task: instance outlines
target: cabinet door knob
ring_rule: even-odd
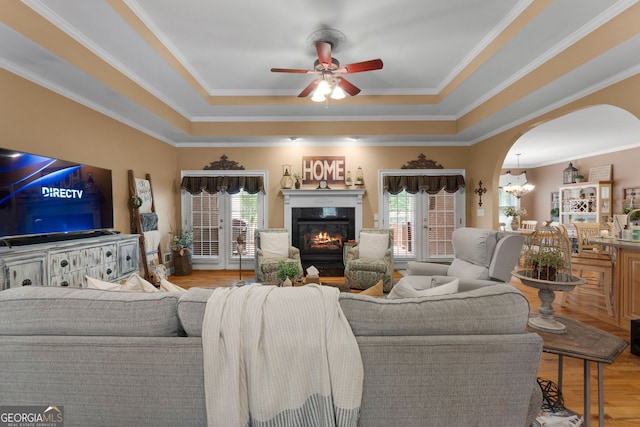
[[[107,257],[111,257],[112,256],[112,252],[111,251],[107,251],[106,255]]]
[[[112,269],[108,268],[110,269],[107,269],[106,273],[109,275],[112,274]]]
[[[68,281],[64,281],[62,282],[61,282],[60,286],[66,287],[70,286],[69,285]]]
[[[23,279],[22,286],[27,286],[32,285],[32,281],[29,279],[25,279],[24,281]]]
[[[69,262],[66,260],[62,260],[60,264],[62,266],[60,267],[65,267],[69,265]]]
[[[126,256],[126,261],[130,261],[131,260],[131,256],[129,255]]]

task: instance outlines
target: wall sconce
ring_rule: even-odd
[[[474,193],[478,194],[479,198],[479,200],[478,204],[481,208],[482,204],[482,195],[487,192],[487,189],[483,187],[482,181],[480,180],[478,184],[478,189],[477,187],[474,191]]]

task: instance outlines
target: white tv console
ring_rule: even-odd
[[[26,285],[51,286],[86,287],[85,275],[106,281],[115,282],[139,270],[139,235],[107,234],[66,240],[7,247],[0,247],[0,290]]]

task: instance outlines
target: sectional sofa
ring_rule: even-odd
[[[204,426],[207,422],[205,408],[202,345],[202,318],[212,289],[192,288],[186,293],[146,293],[26,286],[0,291],[0,404],[5,405],[57,405],[64,410],[64,426]],[[530,425],[540,407],[541,395],[536,378],[542,346],[540,336],[526,331],[529,308],[527,300],[517,289],[503,283],[471,288],[457,294],[394,300],[341,292],[339,302],[357,340],[364,366],[364,383],[359,426],[434,426],[443,427],[476,426],[509,427]]]

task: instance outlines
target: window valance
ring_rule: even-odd
[[[238,194],[242,189],[250,194],[255,194],[259,192],[266,193],[264,187],[264,180],[262,176],[186,176],[182,178],[181,187],[192,194],[198,194],[204,191],[210,194],[214,194],[223,191],[230,194]]]
[[[465,187],[465,181],[463,175],[399,175],[395,176],[386,174],[383,178],[383,188],[391,194],[397,195],[404,190],[411,194],[415,194],[421,191],[431,194],[436,194],[443,189],[449,193],[455,193],[461,187]]]

